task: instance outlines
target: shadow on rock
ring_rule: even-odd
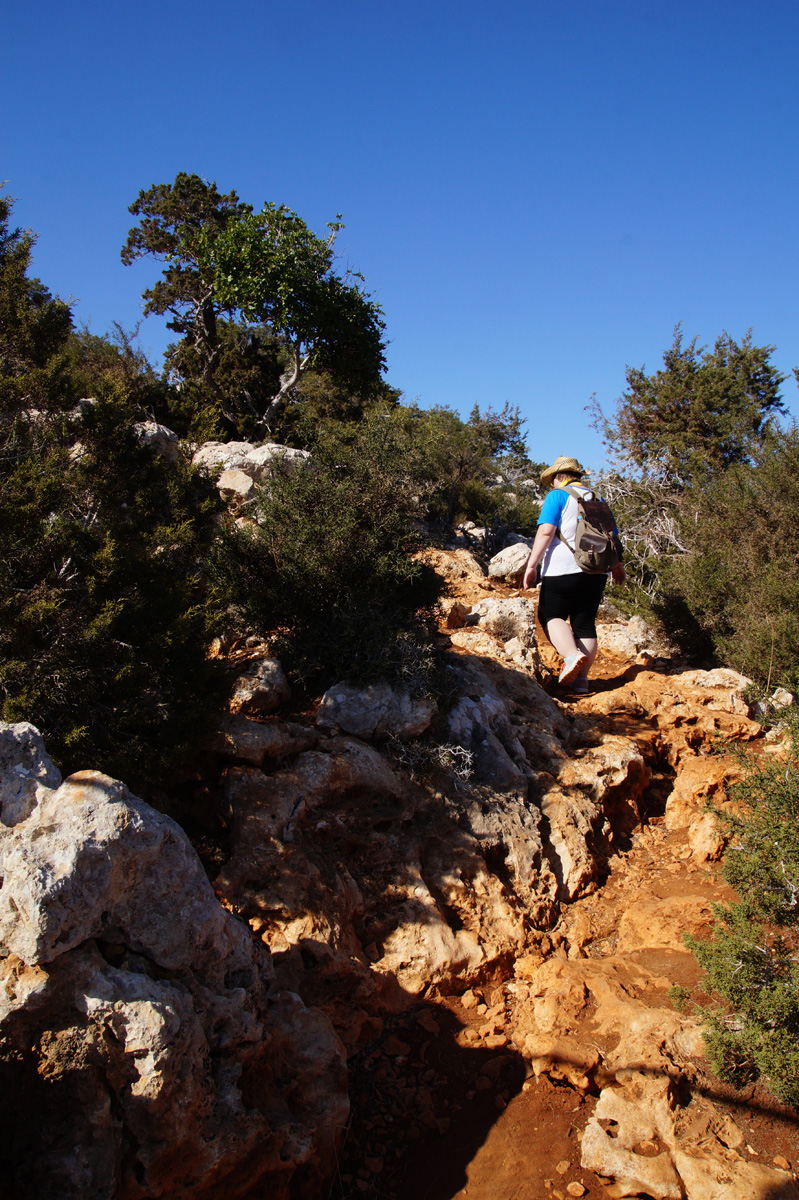
[[[347,1200],[364,1195],[389,1200],[448,1200],[465,1185],[468,1166],[506,1105],[521,1090],[526,1067],[520,1054],[507,1045],[495,1048],[464,1046],[462,1024],[442,1005],[426,1004],[388,1022],[382,1036],[350,1060],[351,1121],[329,1200]]]

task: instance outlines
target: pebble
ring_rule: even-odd
[[[587,1190],[581,1183],[574,1181],[567,1185],[566,1190],[569,1195],[575,1197],[581,1197],[585,1195]]]
[[[570,1161],[565,1159],[558,1162],[555,1168],[556,1171],[561,1175],[565,1174],[570,1168]]]
[[[782,1155],[777,1155],[772,1159],[773,1165],[782,1170],[789,1171],[791,1168],[790,1162]]]
[[[391,1057],[402,1056],[406,1056],[410,1053],[411,1047],[392,1034],[386,1038],[381,1047],[383,1053]]]
[[[470,989],[465,992],[461,998],[461,1003],[464,1009],[468,1010],[477,1007],[479,1003],[479,999],[473,991]]]
[[[440,1034],[440,1027],[433,1017],[432,1014],[425,1010],[418,1014],[416,1019],[418,1025],[434,1036]]]

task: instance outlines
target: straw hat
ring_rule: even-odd
[[[574,457],[559,456],[552,465],[542,472],[541,477],[541,483],[544,488],[550,488],[556,475],[560,473],[568,473],[577,475],[584,478],[588,473]]]

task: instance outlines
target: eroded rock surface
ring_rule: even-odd
[[[746,741],[761,736],[742,695],[747,681],[732,672],[679,672],[654,656],[641,623],[605,625],[594,690],[580,699],[556,688],[552,649],[538,642],[530,600],[489,579],[468,550],[428,552],[451,586],[440,627],[448,675],[448,700],[440,712],[341,684],[314,713],[280,715],[288,693],[270,691],[278,667],[245,669],[230,712],[209,744],[206,792],[215,788],[229,840],[210,889],[179,828],[132,797],[121,784],[90,773],[61,782],[29,727],[2,741],[0,852],[7,864],[0,900],[9,1071],[14,1087],[49,1114],[63,1093],[74,1110],[70,1123],[56,1124],[48,1158],[30,1153],[29,1132],[18,1133],[11,1163],[31,1195],[184,1196],[325,1196],[346,1111],[344,1051],[356,1061],[383,1037],[386,1057],[400,1065],[410,1046],[383,1031],[394,1019],[439,1035],[423,1000],[480,1015],[463,1029],[463,1047],[506,1049],[528,1061],[534,1077],[599,1100],[583,1136],[582,1167],[609,1185],[608,1195],[681,1196],[691,1200],[798,1195],[786,1171],[749,1161],[739,1128],[701,1090],[701,1028],[669,1003],[667,990],[686,962],[683,932],[703,933],[711,918],[709,877],[724,840],[705,803],[724,804],[735,760],[707,753],[718,735]],[[359,1193],[390,1196],[382,1149],[355,1161]],[[418,1079],[410,1093],[425,1115],[420,1126],[441,1134],[447,1125]],[[45,1168],[61,1190],[37,1192]],[[567,1195],[584,1195],[584,1183],[563,1179]]]
[[[81,772],[60,784],[31,727],[2,727],[4,792],[22,779],[25,804],[11,796],[13,823],[0,826],[0,941],[2,945],[0,1007],[3,1089],[3,1189],[18,1200],[72,1200],[150,1197],[250,1197],[272,1187],[282,1194],[315,1197],[329,1175],[348,1112],[345,1063],[341,1046],[325,1016],[272,986],[273,969],[266,948],[253,941],[247,928],[219,904],[193,849],[179,826],[132,795],[123,784],[96,772]]]

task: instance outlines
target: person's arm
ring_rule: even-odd
[[[523,589],[528,589],[531,585],[530,580],[534,579],[537,566],[552,541],[557,529],[556,524],[544,523],[538,526],[533,545],[531,549],[523,579]]]

